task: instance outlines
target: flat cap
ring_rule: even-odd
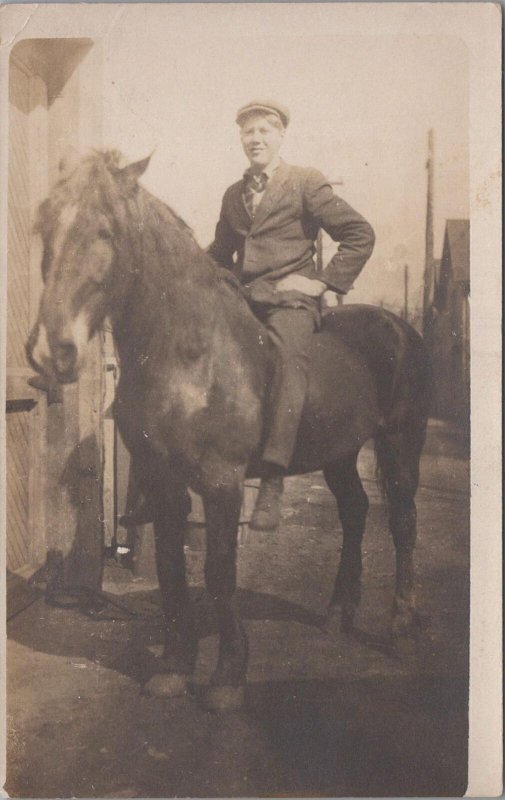
[[[240,108],[237,113],[236,120],[237,124],[241,125],[244,117],[249,114],[255,112],[274,114],[279,117],[285,128],[289,124],[290,118],[290,113],[287,107],[271,100],[253,100]]]

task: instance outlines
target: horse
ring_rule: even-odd
[[[86,344],[109,318],[121,368],[114,404],[114,418],[131,456],[136,480],[153,509],[157,567],[163,610],[165,643],[158,671],[144,687],[152,695],[168,698],[185,694],[194,670],[198,644],[185,574],[184,537],[190,505],[188,487],[202,497],[206,522],[205,584],[214,604],[220,634],[217,665],[203,699],[210,710],[240,709],[244,701],[248,655],[248,641],[235,604],[237,537],[244,478],[258,474],[271,352],[266,331],[235,284],[197,243],[190,229],[170,208],[138,184],[150,158],[124,166],[117,151],[93,151],[63,172],[39,210],[36,228],[43,240],[42,274],[44,283],[36,322],[26,345],[29,362],[36,370],[64,384],[76,381],[85,359]],[[411,636],[418,625],[415,597],[413,556],[416,537],[416,492],[429,408],[429,363],[422,339],[406,322],[383,309],[359,304],[342,306],[324,315],[321,331],[314,334],[308,391],[289,475],[322,470],[336,501],[343,531],[342,554],[327,614],[341,614],[342,628],[351,631],[361,592],[361,545],[369,503],[356,468],[358,453],[366,441],[373,438],[396,554],[396,584],[392,609],[391,636]]]

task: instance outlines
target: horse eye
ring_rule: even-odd
[[[104,228],[100,228],[97,232],[97,234],[98,238],[104,240],[108,240],[112,238],[112,234],[111,231]]]

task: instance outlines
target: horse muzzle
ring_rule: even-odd
[[[30,364],[38,373],[54,379],[61,383],[72,383],[78,379],[79,363],[79,353],[77,345],[73,339],[64,337],[55,340],[53,336],[50,346],[46,329],[43,324],[37,324],[32,331],[26,345],[26,355]]]
[[[78,377],[78,350],[76,345],[72,340],[66,339],[57,343],[52,349],[53,355],[52,364],[56,378],[61,383],[71,383],[76,381]]]

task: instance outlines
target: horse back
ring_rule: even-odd
[[[362,358],[373,378],[377,393],[380,411],[386,425],[390,427],[398,422],[399,417],[406,414],[409,406],[414,418],[418,417],[422,422],[428,414],[431,402],[431,367],[427,349],[421,336],[410,324],[385,309],[363,304],[341,307],[326,314],[323,319],[323,331],[330,333],[338,343],[345,345]]]
[[[315,334],[312,344],[308,392],[300,426],[298,440],[290,471],[294,473],[318,468],[359,450],[366,440],[374,436],[378,430],[391,430],[402,423],[422,428],[425,423],[429,408],[429,366],[425,347],[421,338],[412,327],[391,313],[376,307],[364,305],[348,305],[324,314],[321,331]]]

